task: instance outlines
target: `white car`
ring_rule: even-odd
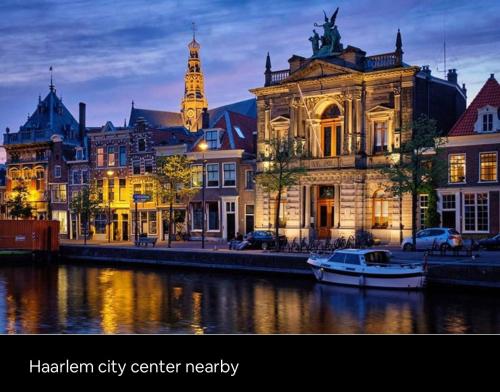
[[[441,249],[446,248],[453,248],[461,246],[463,243],[461,235],[455,229],[447,228],[428,228],[418,231],[416,235],[416,249],[430,249],[434,245]],[[406,251],[413,250],[413,246],[412,237],[406,237],[401,244],[402,249]]]

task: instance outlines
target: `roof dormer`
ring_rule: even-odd
[[[490,133],[500,131],[499,108],[490,105],[486,105],[478,109],[478,114],[477,119],[474,125],[474,131],[478,133]]]

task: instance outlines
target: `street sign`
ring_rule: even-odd
[[[149,195],[138,194],[134,194],[133,197],[134,202],[136,203],[143,202],[147,202],[151,201],[151,196]]]

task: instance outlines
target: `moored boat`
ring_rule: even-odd
[[[399,263],[391,262],[391,252],[387,250],[361,249],[344,249],[342,250],[336,250],[332,255],[311,255],[307,262],[311,267],[315,276],[318,281],[322,282],[355,286],[406,289],[419,289],[425,286],[425,269],[423,263]]]

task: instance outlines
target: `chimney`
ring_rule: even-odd
[[[447,80],[452,83],[457,84],[458,79],[456,69],[449,69],[448,72],[447,76]]]
[[[495,74],[493,73],[490,74],[490,79],[493,80],[495,79]]]
[[[83,141],[84,135],[85,137],[86,125],[86,104],[80,101],[79,106],[79,135],[80,141]]]
[[[210,127],[210,116],[208,112],[207,108],[203,108],[202,117],[202,128],[205,129],[206,129]]]
[[[431,75],[431,71],[429,67],[429,65],[426,65],[422,66],[421,72],[423,72],[428,77],[432,76]]]

